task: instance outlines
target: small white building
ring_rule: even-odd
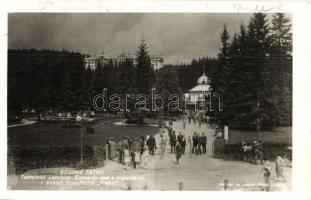
[[[197,85],[191,89],[186,93],[183,95],[185,95],[185,99],[188,105],[195,105],[196,103],[199,104],[199,103],[204,101],[203,92],[208,92],[210,89],[210,80],[204,72],[203,75],[199,77],[199,78],[197,81]]]

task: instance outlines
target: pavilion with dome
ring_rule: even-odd
[[[187,105],[191,106],[192,104],[193,106],[197,103],[198,106],[204,99],[203,96],[203,92],[208,92],[210,89],[210,80],[206,74],[204,73],[198,78],[197,83],[197,85],[191,89],[186,93],[184,95]]]

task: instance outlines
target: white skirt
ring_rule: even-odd
[[[130,163],[131,161],[131,157],[129,151],[130,150],[124,150],[124,163]]]

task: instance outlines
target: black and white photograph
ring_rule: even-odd
[[[266,12],[261,10],[252,12],[200,13],[102,12],[98,13],[40,12],[8,12],[7,60],[7,189],[12,191],[19,190],[67,190],[186,191],[247,191],[268,192],[292,191],[293,135],[293,25],[292,14],[287,12]]]

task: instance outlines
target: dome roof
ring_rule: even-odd
[[[197,81],[198,84],[208,84],[209,80],[205,73],[202,73],[204,74],[200,77],[199,78]]]

